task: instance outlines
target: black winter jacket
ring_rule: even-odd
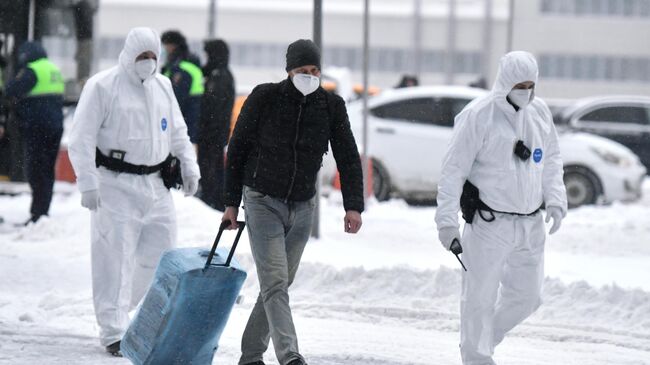
[[[199,130],[199,143],[203,143],[214,144],[222,147],[226,145],[230,129],[230,124],[235,94],[234,79],[230,71],[227,66],[216,68],[204,68],[205,84],[205,89],[201,103],[201,112]]]
[[[294,86],[289,78],[279,83],[262,84],[255,88],[244,103],[228,147],[224,197],[224,205],[239,207],[244,184],[261,193],[287,201],[304,201],[314,197],[317,173],[321,166],[323,154],[327,152],[329,142],[339,169],[345,210],[363,211],[364,207],[362,173],[359,153],[352,133],[343,99],[320,88],[305,97]]]

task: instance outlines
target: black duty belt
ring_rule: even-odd
[[[479,197],[479,189],[468,180],[464,184],[460,200],[460,204],[463,217],[467,223],[472,224],[476,212],[485,222],[491,222],[495,220],[495,213],[519,216],[532,216],[536,214],[541,210],[542,206],[541,206],[531,213],[521,213],[500,211],[493,209],[483,202]]]
[[[518,216],[533,216],[541,210],[542,206],[541,206],[534,211],[530,213],[525,213],[507,212],[495,210],[490,207],[482,201],[479,200],[479,206],[477,210],[480,217],[487,222],[493,222],[496,218],[494,213],[497,213]],[[483,216],[484,212],[488,212],[491,216],[489,219]]]
[[[96,149],[96,157],[95,161],[97,167],[102,166],[109,170],[122,173],[126,173],[140,175],[145,175],[160,172],[166,161],[165,161],[153,166],[141,165],[137,165],[125,162],[121,159],[106,156],[98,149]]]

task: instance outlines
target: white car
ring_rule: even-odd
[[[427,86],[390,90],[368,100],[368,155],[372,157],[373,167],[373,190],[378,200],[385,200],[393,196],[399,196],[410,202],[434,201],[437,194],[437,186],[441,173],[442,160],[452,135],[454,117],[473,99],[485,94],[486,90],[457,86]],[[568,200],[571,207],[587,204],[620,200],[628,201],[638,199],[641,195],[641,183],[647,171],[636,155],[619,143],[586,133],[560,133],[560,148],[564,163]],[[361,101],[348,104],[348,112],[353,133],[360,146],[363,132]],[[335,174],[335,164],[329,154],[324,162],[323,181],[331,181],[331,175]]]
[[[650,97],[637,95],[610,95],[606,96],[596,96],[577,100],[569,106],[558,110],[557,123],[567,125],[570,129],[595,134],[619,142],[632,150],[646,167],[650,169],[650,144],[648,140],[650,133]]]

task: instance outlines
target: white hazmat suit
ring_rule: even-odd
[[[517,110],[506,98],[516,84],[528,81],[537,83],[538,71],[535,59],[528,52],[511,52],[501,59],[495,83],[491,93],[472,102],[456,117],[453,137],[443,163],[442,174],[438,189],[436,221],[441,239],[450,241],[455,236],[443,232],[458,231],[458,213],[464,184],[467,179],[479,189],[481,201],[494,210],[504,213],[494,213],[495,221],[488,222],[476,213],[472,223],[465,226],[462,238],[463,258],[468,271],[463,273],[461,300],[461,355],[465,365],[491,365],[495,346],[501,342],[505,334],[535,311],[541,303],[540,295],[543,278],[543,254],[546,235],[543,219],[540,213],[535,213],[543,202],[554,219],[554,227],[566,215],[567,205],[558,139],[549,109],[541,99],[535,97],[534,88],[527,103]],[[519,139],[531,150],[531,156],[525,161],[513,153]],[[492,213],[482,213],[489,221]],[[442,242],[447,249],[451,242]]]
[[[187,133],[187,128],[174,95],[170,81],[150,67],[151,72],[143,79],[137,75],[142,73],[135,64],[136,57],[150,50],[158,58],[160,54],[160,40],[156,32],[148,28],[135,28],[129,32],[117,66],[97,74],[88,80],[83,90],[75,113],[69,146],[69,155],[77,177],[77,184],[82,194],[82,205],[91,209],[92,274],[94,307],[100,330],[100,341],[105,347],[120,340],[129,325],[128,312],[135,307],[147,290],[162,252],[176,245],[176,220],[174,204],[170,192],[164,185],[159,172],[143,175],[110,171],[95,164],[96,147],[108,157],[112,150],[124,151],[123,161],[135,165],[155,166],[165,160],[170,153],[180,159],[186,195],[196,188],[200,176],[195,154]]]

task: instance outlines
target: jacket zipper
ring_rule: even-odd
[[[292,192],[295,181],[295,179],[297,172],[297,144],[299,136],[299,131],[300,123],[302,116],[303,106],[306,101],[306,97],[303,97],[301,103],[299,107],[299,111],[297,120],[296,125],[296,131],[293,146],[293,152],[294,162],[293,171],[288,191],[284,201],[287,202]]]

